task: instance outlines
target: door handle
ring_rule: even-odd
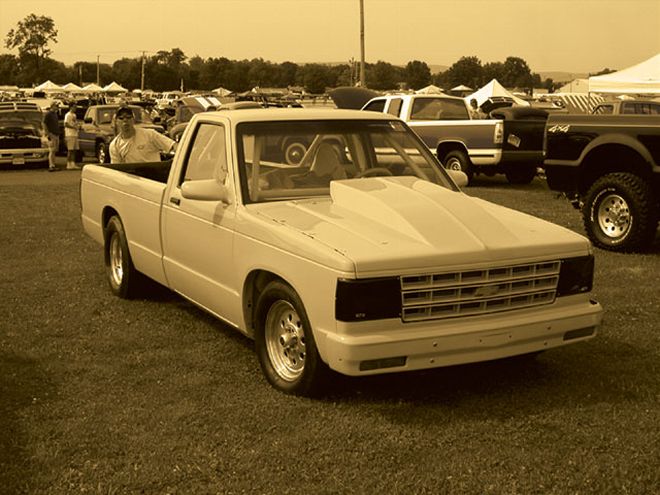
[[[176,197],[171,197],[170,200],[170,202],[178,206],[179,204],[180,206],[180,198]]]

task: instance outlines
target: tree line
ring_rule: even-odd
[[[160,51],[155,54],[120,59],[111,64],[79,61],[70,66],[50,58],[49,43],[57,43],[57,31],[52,18],[30,14],[5,36],[5,47],[18,50],[18,55],[0,54],[0,85],[16,85],[22,87],[31,87],[48,79],[59,84],[74,82],[80,85],[98,81],[102,85],[115,81],[125,87],[132,89],[141,88],[144,80],[144,88],[159,91],[178,89],[183,86],[184,90],[209,90],[220,87],[239,93],[258,87],[300,87],[313,94],[322,94],[329,88],[355,85],[359,79],[358,64],[353,61],[342,64],[323,64],[319,63],[299,64],[291,62],[275,63],[259,58],[248,60],[231,60],[224,57],[203,58],[196,56],[189,58],[178,48]],[[366,87],[376,90],[407,89],[419,89],[431,84],[447,89],[463,84],[475,89],[495,78],[506,87],[526,89],[545,87],[551,91],[557,86],[550,78],[542,81],[538,74],[532,73],[527,63],[519,57],[509,57],[503,62],[482,63],[475,55],[461,58],[445,71],[433,74],[426,62],[414,60],[401,67],[384,61],[365,64]]]

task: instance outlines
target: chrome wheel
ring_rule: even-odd
[[[117,287],[121,286],[124,275],[122,247],[120,237],[118,233],[114,232],[110,240],[109,251],[109,264],[110,274],[112,281]]]
[[[598,207],[597,214],[597,219],[599,227],[606,236],[610,238],[620,238],[626,236],[631,226],[632,218],[629,207],[625,199],[617,193],[611,193],[604,197]]]
[[[290,382],[294,381],[303,373],[306,357],[306,347],[304,327],[301,319],[294,307],[288,301],[278,300],[269,308],[265,324],[265,341],[268,357],[274,370],[281,379]]]
[[[99,143],[98,145],[97,143],[96,156],[97,162],[102,164],[107,162],[107,152],[106,145],[103,143]]]
[[[450,170],[461,171],[463,170],[463,168],[460,160],[454,157],[450,157],[447,161],[445,168]]]

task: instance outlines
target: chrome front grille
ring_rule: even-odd
[[[560,269],[560,261],[545,262],[456,272],[411,275],[401,277],[402,319],[406,322],[486,314],[552,303],[555,299]]]

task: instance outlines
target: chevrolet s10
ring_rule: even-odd
[[[283,392],[307,395],[320,391],[333,371],[352,376],[413,370],[531,354],[593,338],[601,321],[602,307],[590,298],[594,261],[591,244],[585,237],[543,220],[463,194],[457,184],[467,183],[463,172],[445,170],[421,140],[403,121],[390,115],[347,110],[245,109],[197,113],[187,126],[173,161],[148,164],[85,165],[81,180],[82,223],[87,233],[104,246],[105,266],[111,290],[122,298],[138,294],[146,277],[161,283],[255,340],[256,353],[268,382]],[[277,145],[289,136],[305,136],[310,143],[300,163],[288,164]]]

